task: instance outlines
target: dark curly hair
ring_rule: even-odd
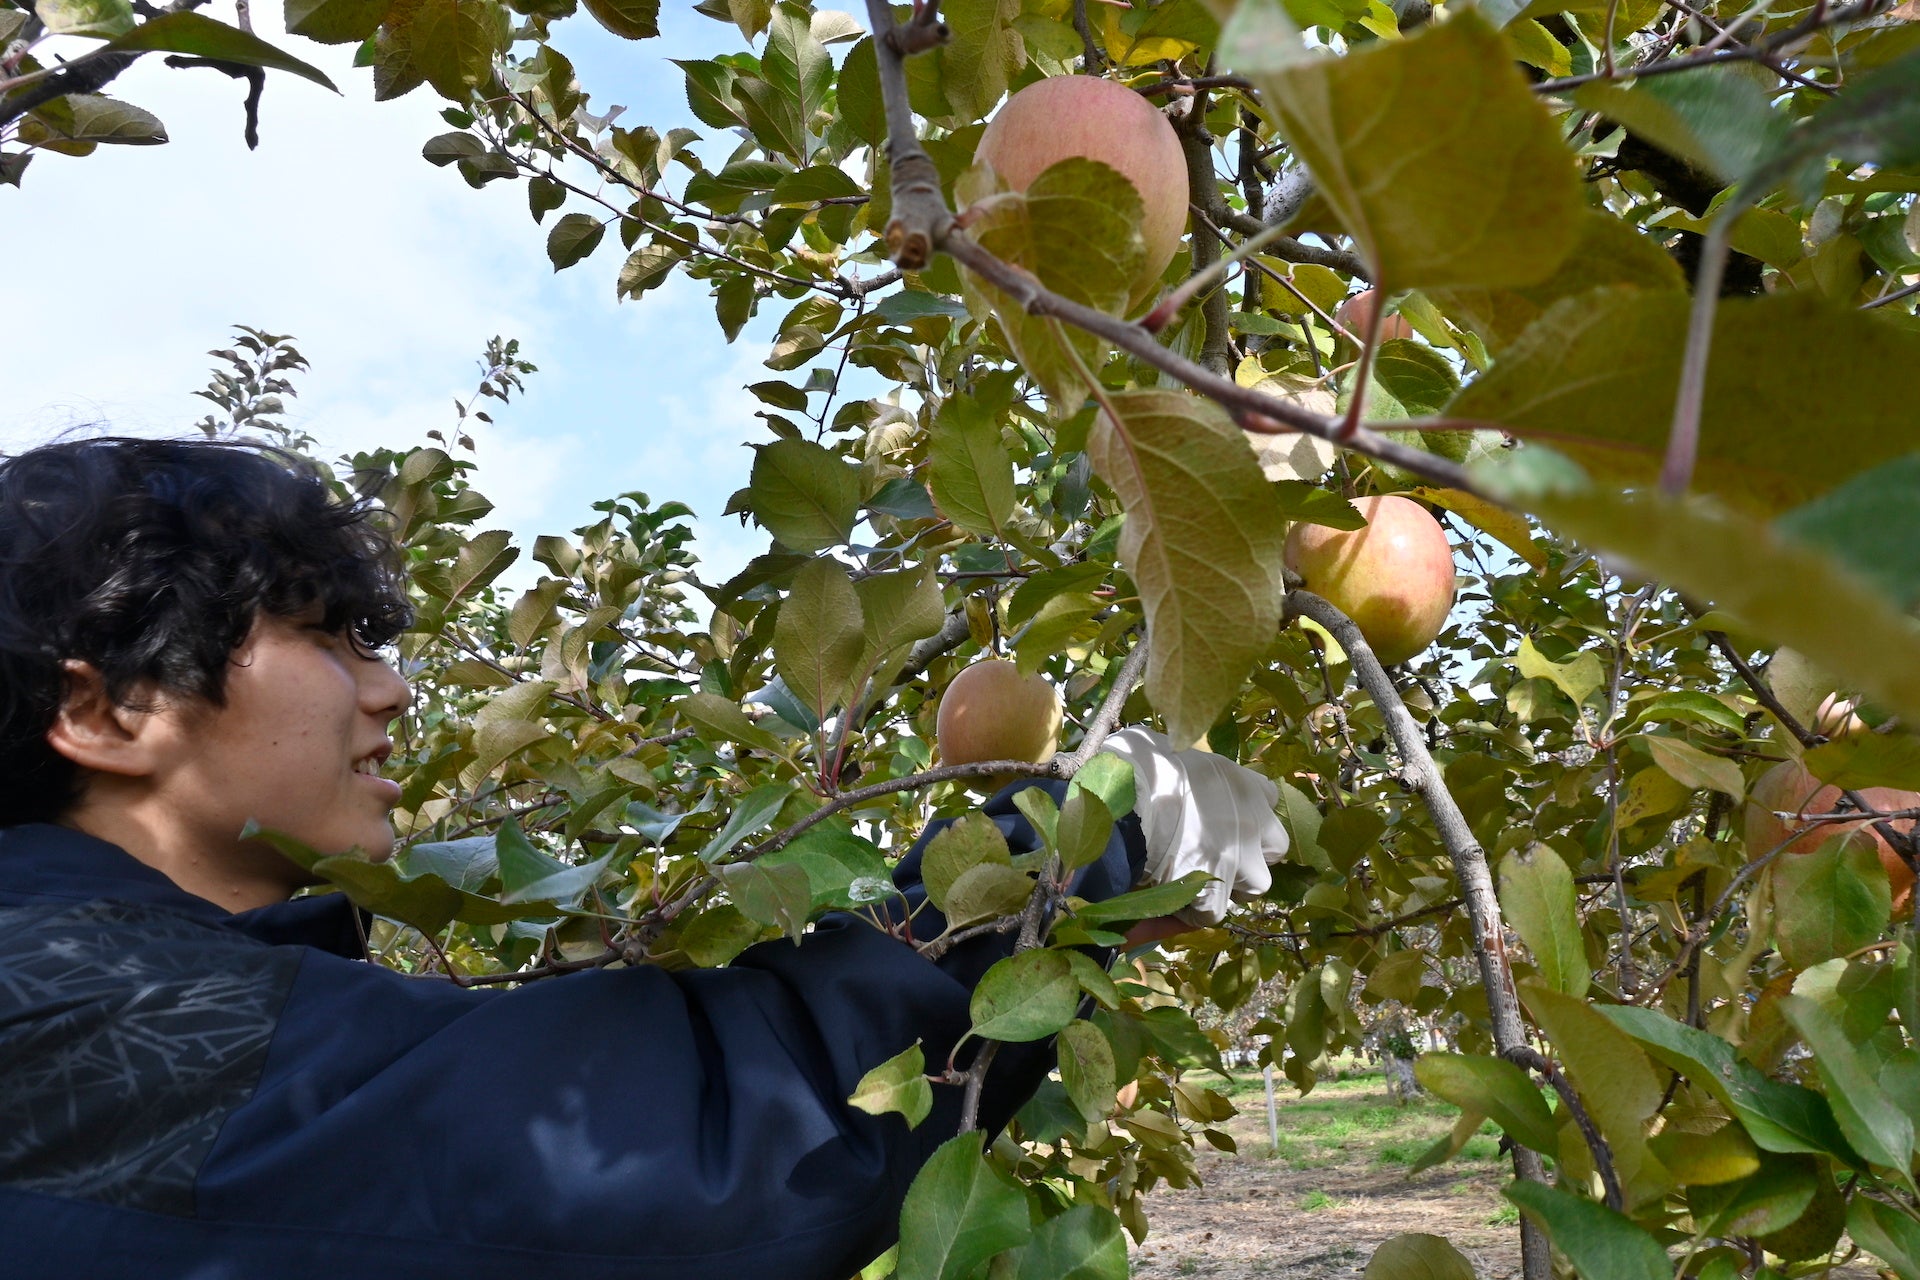
[[[399,553],[373,504],[338,500],[318,466],[296,455],[251,442],[103,437],[58,442],[0,460],[0,826],[57,819],[80,799],[83,771],[49,746],[46,736],[70,688],[64,662],[78,659],[99,671],[107,696],[120,706],[146,710],[148,691],[223,704],[228,660],[261,613],[290,617],[320,606],[323,626],[344,632],[369,651],[392,641],[411,621]]]

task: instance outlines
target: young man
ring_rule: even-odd
[[[941,1063],[967,1027],[970,987],[1011,944],[995,934],[955,947],[937,964],[859,919],[830,915],[797,945],[762,943],[724,970],[668,973],[646,966],[578,973],[509,990],[468,990],[367,964],[353,907],[339,893],[293,899],[309,878],[266,846],[239,838],[250,819],[327,851],[389,856],[398,786],[378,775],[409,689],[378,652],[409,620],[396,554],[371,510],[337,505],[307,465],[262,447],[104,439],[47,446],[0,463],[0,1272],[14,1279],[271,1280],[356,1276],[779,1277],[844,1280],[892,1242],[902,1196],[923,1159],[957,1128],[958,1090],[938,1089],[935,1113],[917,1129],[844,1103],[866,1070],[918,1041]],[[987,1082],[981,1121],[1002,1125],[1052,1065],[1045,1045],[1005,1045]],[[1090,899],[1126,891],[1148,859],[1139,820],[1128,816],[1074,889]],[[1017,851],[1037,844],[1005,792],[987,807]],[[910,901],[920,901],[917,848],[895,877]]]

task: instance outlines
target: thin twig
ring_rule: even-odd
[[[1527,1044],[1503,1050],[1501,1056],[1521,1067],[1535,1072],[1547,1080],[1559,1096],[1581,1131],[1603,1184],[1607,1206],[1617,1212],[1624,1212],[1624,1198],[1613,1162],[1610,1146],[1593,1121],[1566,1076],[1552,1061]]]

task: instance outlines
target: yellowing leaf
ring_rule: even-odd
[[[1617,1173],[1631,1198],[1637,1183],[1663,1184],[1665,1172],[1646,1147],[1646,1126],[1660,1104],[1664,1084],[1643,1051],[1630,1037],[1580,999],[1531,982],[1520,983],[1522,999],[1559,1058],[1594,1122],[1611,1147]]]
[[[1241,431],[1220,407],[1179,391],[1134,391],[1109,397],[1119,421],[1103,413],[1089,435],[1088,451],[1096,471],[1118,493],[1127,516],[1119,551],[1145,602],[1149,632],[1148,695],[1175,742],[1197,742],[1238,695],[1252,665],[1273,640],[1280,617],[1283,527],[1267,493],[1267,483]]]
[[[1237,56],[1261,36],[1240,19],[1251,8],[1280,23],[1279,6],[1242,5],[1223,51],[1229,63],[1249,72],[1285,135],[1386,289],[1523,285],[1545,279],[1573,248],[1584,203],[1573,162],[1552,116],[1531,92],[1498,32],[1471,9],[1407,40],[1381,40],[1340,57],[1294,59],[1276,71],[1271,58]]]
[[[1911,450],[1916,442],[1909,408],[1920,399],[1920,333],[1798,292],[1724,302],[1718,307],[1705,396],[1695,485],[1743,508],[1770,513],[1794,506],[1869,467]],[[1590,468],[1597,479],[1642,485],[1658,474],[1671,423],[1690,300],[1684,293],[1611,287],[1561,300],[1539,318],[1487,374],[1465,388],[1448,409],[1450,416],[1498,423],[1522,435],[1546,441]]]
[[[1691,790],[1710,789],[1722,792],[1735,800],[1743,799],[1745,792],[1744,781],[1738,766],[1729,760],[1714,756],[1679,739],[1656,735],[1647,735],[1641,739],[1658,766],[1677,782]]]

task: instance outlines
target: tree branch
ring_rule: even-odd
[[[124,72],[141,56],[141,51],[121,52],[102,47],[50,69],[38,80],[0,101],[0,127],[5,125],[46,103],[68,95],[96,93]]]
[[[1502,1051],[1501,1056],[1521,1067],[1538,1073],[1553,1087],[1581,1130],[1603,1184],[1607,1206],[1617,1212],[1624,1212],[1624,1198],[1614,1165],[1609,1144],[1592,1120],[1570,1082],[1553,1062],[1527,1044]]]
[[[1355,674],[1381,714],[1404,764],[1403,781],[1424,803],[1453,862],[1456,878],[1469,910],[1474,948],[1487,1000],[1495,1046],[1503,1054],[1529,1045],[1510,964],[1504,948],[1504,926],[1485,854],[1448,789],[1416,723],[1357,625],[1327,600],[1297,588],[1286,595],[1284,616],[1305,616],[1326,629],[1347,653]],[[1551,1262],[1544,1234],[1523,1219],[1523,1267],[1527,1280],[1546,1280]],[[1517,1179],[1545,1183],[1544,1167],[1537,1153],[1516,1144],[1511,1154]]]

